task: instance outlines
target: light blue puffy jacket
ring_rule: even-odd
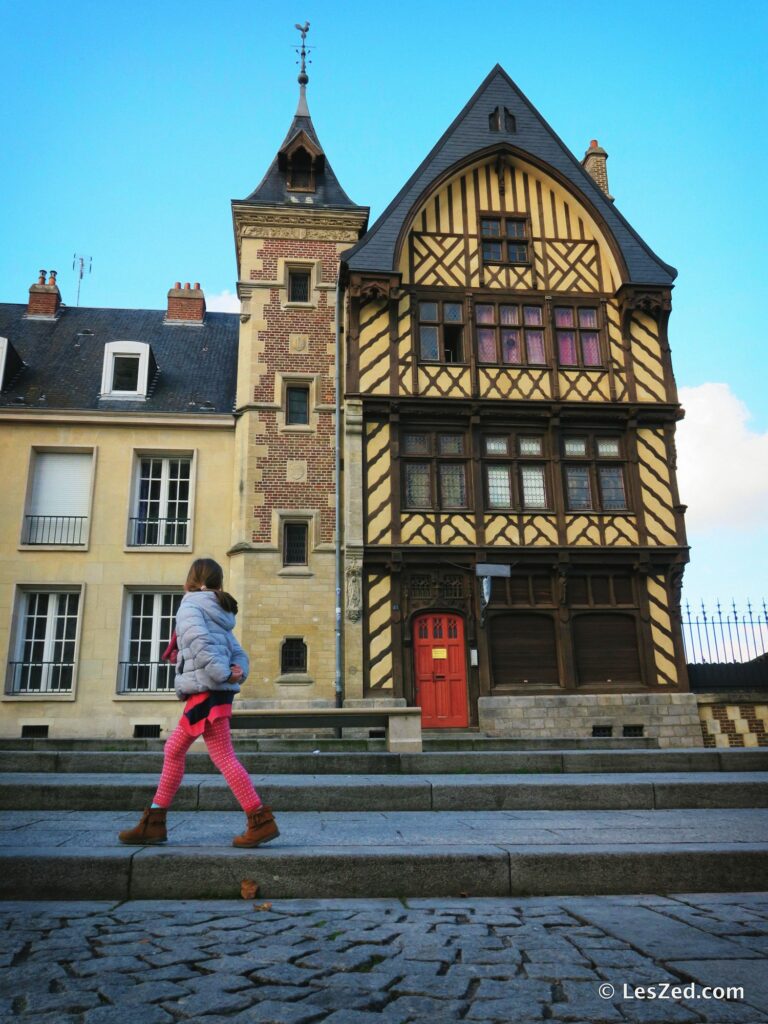
[[[240,684],[229,680],[232,664],[242,668],[244,682],[249,670],[249,658],[232,633],[236,619],[234,614],[222,609],[213,590],[186,593],[181,602],[176,618],[177,643],[179,650],[176,664],[175,691],[180,700],[210,690],[240,691]]]

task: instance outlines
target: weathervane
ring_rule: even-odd
[[[308,74],[306,68],[307,63],[312,63],[307,58],[308,49],[306,45],[306,38],[310,24],[307,20],[303,26],[296,22],[295,27],[301,34],[301,48],[296,50],[296,52],[300,59],[300,72],[298,77],[298,81],[300,86],[300,97],[296,115],[308,117],[309,113],[306,100],[306,86],[309,80]]]

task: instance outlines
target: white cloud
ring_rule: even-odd
[[[687,505],[686,522],[689,533],[697,531],[752,529],[765,526],[768,501],[768,433],[759,433],[749,428],[749,408],[730,389],[729,384],[712,382],[679,390],[680,400],[686,411],[685,419],[679,423],[676,435],[678,458],[678,481],[681,501]]]
[[[221,312],[240,313],[240,301],[236,295],[226,289],[220,293],[211,295],[206,295],[205,299],[207,311],[215,312]]]

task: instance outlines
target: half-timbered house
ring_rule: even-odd
[[[594,141],[580,163],[506,74],[497,65],[376,223],[341,259],[348,303],[345,404],[347,416],[348,576],[360,567],[364,613],[360,631],[361,656],[348,641],[346,661],[364,664],[363,696],[398,699],[422,706],[424,728],[480,726],[507,735],[654,735],[668,742],[698,742],[694,699],[688,691],[679,627],[679,589],[688,551],[675,477],[674,428],[680,414],[666,330],[675,271],[652,251],[618,211],[608,191],[605,152]]]

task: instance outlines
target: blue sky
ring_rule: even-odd
[[[93,274],[83,282],[81,305],[158,308],[175,280],[199,280],[210,297],[234,290],[235,267],[229,199],[243,197],[257,184],[286,132],[297,100],[294,21],[311,21],[310,107],[317,130],[340,180],[352,198],[378,215],[497,61],[501,64],[579,158],[593,137],[609,151],[609,183],[619,208],[659,255],[679,269],[670,332],[676,377],[690,413],[680,432],[681,481],[693,551],[684,591],[688,597],[764,597],[768,544],[762,510],[768,497],[768,348],[762,338],[766,301],[766,140],[768,5],[757,0],[652,2],[547,0],[534,4],[495,4],[482,10],[455,0],[390,5],[302,0],[301,4],[143,0],[128,6],[82,1],[43,5],[0,0],[0,37],[5,38],[2,125],[6,148],[0,168],[0,301],[23,301],[39,267],[56,268],[65,302],[75,303],[74,252],[93,256]]]

